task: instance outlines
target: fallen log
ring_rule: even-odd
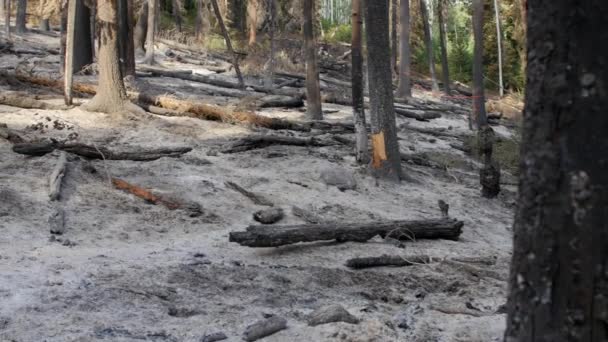
[[[178,157],[193,150],[189,147],[169,148],[151,149],[147,150],[143,149],[131,151],[112,151],[105,148],[78,143],[62,143],[50,141],[43,141],[45,142],[19,143],[14,145],[12,150],[16,153],[34,156],[41,156],[49,153],[57,149],[91,159],[118,160],[147,161],[151,161],[159,159],[163,157]]]
[[[114,187],[120,190],[122,190],[142,199],[149,203],[157,205],[157,204],[161,204],[171,210],[179,209],[183,207],[183,205],[173,200],[169,200],[162,197],[154,194],[150,191],[136,185],[131,184],[123,180],[116,178],[111,178],[111,181]]]
[[[65,110],[69,108],[68,106],[47,103],[43,101],[38,100],[34,98],[20,95],[0,95],[0,104],[21,108],[30,109],[56,110]]]
[[[258,340],[271,335],[279,331],[283,330],[287,328],[287,322],[284,318],[276,316],[271,317],[257,322],[247,327],[243,335],[243,340],[250,342]]]
[[[49,199],[52,201],[59,199],[61,191],[61,184],[65,173],[67,162],[67,154],[64,152],[60,152],[59,158],[55,167],[51,173],[49,177]]]
[[[239,185],[235,183],[230,181],[226,181],[225,184],[227,187],[240,193],[251,200],[254,204],[265,206],[270,206],[270,207],[274,206],[273,202],[258,194],[256,194],[245,189]]]
[[[431,262],[431,257],[423,255],[419,256],[398,256],[384,255],[379,257],[371,257],[353,258],[346,261],[346,266],[351,268],[358,269],[377,267],[388,266],[400,267],[409,266],[420,264],[427,264]]]
[[[328,146],[332,144],[326,143],[312,137],[310,138],[304,138],[270,135],[255,135],[253,136],[248,136],[231,143],[222,149],[221,152],[226,154],[237,153],[251,150],[264,148],[273,145],[307,146]]]
[[[412,153],[414,154],[401,153],[400,155],[402,161],[410,163],[416,165],[444,170],[447,170],[447,165],[430,160],[426,154],[422,153]]]
[[[341,242],[351,241],[358,242],[365,242],[378,235],[385,237],[389,236],[393,238],[405,240],[426,239],[442,239],[457,240],[462,232],[463,222],[455,219],[439,219],[404,221],[384,221],[364,223],[329,223],[277,226],[249,226],[244,232],[230,232],[228,241],[238,243],[243,246],[256,247],[275,247],[302,242],[308,242],[334,240]]]

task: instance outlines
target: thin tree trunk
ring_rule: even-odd
[[[216,0],[211,0],[215,15],[217,19],[221,29],[223,36],[225,40],[228,51],[232,57],[233,61],[233,65],[238,78],[239,86],[243,90],[245,87],[244,81],[241,73],[238,61],[238,57],[234,51],[232,45],[230,37],[225,25],[218,5]]]
[[[499,7],[498,0],[494,0],[495,16],[497,36],[498,63],[499,69],[499,91],[500,97],[504,97],[503,69],[502,50],[502,37],[500,19],[500,11]]]
[[[172,13],[174,18],[177,31],[181,33],[182,31],[182,18],[181,13],[179,0],[172,0]]]
[[[11,8],[11,0],[4,0],[6,1],[5,22],[5,33],[7,37],[7,39],[10,39],[10,28]]]
[[[317,60],[317,49],[314,32],[314,20],[313,16],[314,10],[314,0],[303,0],[303,15],[304,21],[303,25],[304,37],[304,52],[306,64],[307,113],[310,119],[317,120],[322,120],[323,118],[320,90],[319,75]]]
[[[0,17],[3,18],[5,17],[5,12],[6,0],[0,0]]]
[[[27,31],[26,24],[26,18],[27,0],[17,0],[16,26],[16,32],[19,33],[24,33]]]
[[[145,47],[146,37],[148,29],[148,25],[149,5],[148,1],[144,1],[140,10],[138,13],[138,19],[134,31],[133,35],[135,55],[141,55],[145,54]]]
[[[420,0],[420,5],[421,19],[423,22],[423,26],[425,43],[428,57],[429,69],[432,85],[432,91],[439,91],[439,88],[436,76],[432,43],[432,39],[430,27],[429,22],[428,10],[427,5],[425,0]]]
[[[67,2],[63,2],[60,8],[60,69],[62,74],[65,73],[66,51],[67,33],[68,15]]]
[[[398,73],[397,69],[398,41],[397,31],[398,9],[398,0],[391,0],[391,70],[396,74]]]
[[[440,38],[441,51],[442,71],[443,81],[445,94],[449,96],[451,95],[450,82],[449,72],[448,57],[446,36],[444,14],[447,13],[445,0],[438,0],[438,15]]]
[[[275,41],[276,19],[276,0],[268,0],[268,7],[270,14],[270,26],[269,30],[270,46],[270,56],[268,68],[266,78],[266,87],[271,90],[274,89],[274,80],[275,58]]]
[[[573,12],[573,2],[564,0],[537,0],[528,2],[528,64],[525,100],[519,198],[514,224],[514,243],[508,301],[508,313],[505,341],[571,341],[608,342],[608,190],[608,140],[607,135],[608,81],[607,50],[597,45],[608,38],[605,20],[608,15],[608,1],[581,1]],[[588,39],[591,31],[597,39]]]
[[[487,125],[487,120],[485,108],[485,99],[483,79],[483,19],[484,15],[483,0],[473,0],[473,17],[474,49],[473,72],[473,119],[469,122],[479,128]]]
[[[72,105],[72,97],[73,65],[75,48],[74,50],[75,27],[77,0],[68,0],[67,18],[66,41],[64,75],[64,100],[66,105]]]
[[[400,11],[401,30],[400,45],[400,59],[399,76],[397,93],[397,97],[404,98],[408,98],[412,97],[411,88],[410,72],[411,66],[410,31],[410,0],[401,0]]]
[[[48,18],[41,18],[40,21],[39,25],[39,29],[42,31],[46,31],[46,32],[50,31],[50,23]]]
[[[91,6],[93,7],[89,7],[90,16],[89,19],[89,26],[90,30],[89,32],[90,36],[89,39],[91,50],[91,54],[92,60],[95,60],[96,54],[96,47],[97,49],[96,42],[96,6]]]
[[[208,31],[209,22],[208,24],[209,17],[207,5],[205,0],[196,0],[196,7],[195,30],[195,35],[198,41],[203,41]]]
[[[356,142],[355,152],[356,160],[361,164],[365,164],[369,162],[368,142],[368,136],[365,122],[364,103],[363,80],[362,34],[362,7],[361,0],[352,0],[352,39],[351,43],[352,73],[352,92],[353,108]]]
[[[121,72],[123,76],[131,75],[135,75],[135,54],[134,49],[133,26],[133,5],[132,0],[118,0],[119,26],[119,48],[120,54]]]
[[[376,177],[399,181],[402,177],[399,148],[397,138],[395,113],[393,103],[393,96],[390,65],[390,56],[386,53],[390,46],[388,23],[389,11],[388,0],[380,1],[365,1],[365,14],[367,45],[368,76],[370,104],[372,153],[372,169]]]
[[[255,44],[257,40],[257,32],[258,18],[257,9],[259,0],[247,0],[247,18],[249,29],[249,40],[248,44],[251,46]]]
[[[157,16],[158,0],[149,0],[148,20],[147,24],[146,43],[146,53],[144,59],[141,63],[150,65],[154,64],[154,50],[155,38],[157,21]]]

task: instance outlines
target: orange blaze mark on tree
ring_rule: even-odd
[[[379,133],[371,135],[372,148],[373,154],[372,164],[373,168],[378,169],[381,167],[383,161],[387,160],[386,148],[385,143],[384,132],[380,131]]]

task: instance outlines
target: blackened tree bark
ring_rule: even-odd
[[[437,10],[438,14],[438,19],[440,38],[441,51],[442,73],[442,79],[444,87],[444,91],[447,96],[451,95],[450,82],[449,72],[448,57],[446,37],[444,16],[447,12],[445,0],[438,0],[438,6]]]
[[[351,74],[352,78],[352,96],[356,143],[355,151],[356,159],[359,163],[364,164],[369,163],[368,143],[368,136],[365,122],[364,103],[363,78],[362,36],[362,7],[361,0],[352,0],[352,18],[351,22],[352,26],[351,56],[352,60],[352,70]]]
[[[158,4],[158,0],[149,0],[148,20],[147,24],[146,41],[146,53],[143,61],[141,62],[144,64],[154,64],[154,48],[156,29],[157,22],[158,16],[157,18],[158,10],[157,12]]]
[[[135,54],[138,55],[143,55],[145,52],[145,46],[147,30],[148,21],[149,7],[148,1],[144,1],[140,10],[137,16],[138,20],[134,29],[133,37]]]
[[[478,128],[487,125],[487,117],[485,107],[485,97],[483,79],[483,39],[484,0],[473,0],[473,17],[474,49],[473,72],[473,117],[470,121],[470,125]]]
[[[304,41],[304,52],[306,64],[307,113],[310,118],[314,120],[319,120],[323,119],[320,90],[319,74],[317,60],[317,49],[314,30],[314,0],[303,0],[303,15],[304,21],[303,25]]]
[[[113,113],[129,111],[136,112],[141,112],[141,109],[132,104],[128,99],[120,70],[118,43],[118,16],[117,12],[118,4],[118,0],[97,0],[97,9],[98,27],[100,46],[98,56],[98,67],[99,71],[97,93],[90,101],[82,106],[85,110],[109,113]]]
[[[239,86],[243,90],[245,87],[244,81],[240,69],[237,55],[233,49],[230,37],[225,25],[218,5],[216,0],[211,0],[211,2],[216,18],[218,22],[224,38],[228,51],[232,57],[233,61],[233,65],[238,78]]]
[[[404,98],[409,98],[412,96],[410,75],[411,71],[411,60],[410,37],[410,7],[409,0],[401,0],[400,11],[401,37],[400,35],[400,62],[398,84],[397,97]]]
[[[502,47],[502,36],[500,20],[500,10],[498,0],[494,0],[495,18],[496,27],[497,35],[497,47],[498,57],[499,79],[499,92],[500,98],[504,96],[503,68]]]
[[[123,76],[131,75],[135,75],[135,55],[133,31],[133,4],[132,0],[118,0],[119,26],[119,47],[121,70]]]
[[[580,341],[599,342],[608,340],[608,195],[608,136],[608,117],[605,112],[608,107],[608,52],[597,47],[597,42],[608,40],[605,20],[608,15],[608,2],[600,0],[581,1],[574,12],[571,0],[537,0],[528,2],[528,68],[523,130],[521,174],[518,206],[514,226],[514,247],[511,271],[507,326],[505,342],[532,341]],[[593,32],[595,39],[588,39],[589,32]]]
[[[398,73],[397,68],[398,46],[397,26],[398,14],[398,0],[391,0],[391,68],[396,74]]]
[[[93,63],[93,44],[91,40],[90,21],[91,15],[90,10],[86,5],[84,0],[74,0],[76,3],[76,16],[74,26],[74,34],[73,67],[72,71],[75,73],[81,71],[84,67]]]
[[[389,49],[390,45],[388,25],[389,21],[389,5],[388,0],[379,0],[375,1],[364,1],[367,44],[367,57],[370,106],[372,153],[372,170],[375,176],[396,181],[402,180],[399,147],[397,139],[390,64],[390,56],[386,53]]]
[[[19,33],[23,33],[27,31],[26,24],[26,18],[27,0],[18,0],[17,2],[16,23],[16,32]]]
[[[420,9],[421,19],[423,23],[424,38],[427,52],[429,66],[429,70],[432,83],[432,91],[439,91],[439,88],[436,76],[435,66],[434,61],[434,57],[431,32],[430,28],[428,10],[426,0],[420,0]]]
[[[270,48],[270,57],[268,62],[268,66],[266,72],[265,82],[268,89],[274,89],[274,81],[275,59],[275,55],[276,51],[275,42],[276,18],[276,0],[267,0],[267,6],[270,16],[269,30]]]

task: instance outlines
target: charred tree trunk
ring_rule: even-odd
[[[174,19],[177,31],[181,33],[182,31],[182,23],[181,8],[179,0],[172,0],[172,12]]]
[[[424,37],[426,47],[429,66],[429,70],[432,84],[432,91],[439,91],[436,75],[434,60],[434,54],[432,44],[432,39],[427,5],[426,0],[420,0],[420,9],[421,19],[423,23]]]
[[[84,105],[85,110],[112,113],[121,112],[129,109],[133,106],[128,100],[125,89],[120,70],[118,44],[118,15],[117,11],[118,5],[118,0],[97,0],[97,8],[100,46],[98,60],[98,67],[99,71],[97,93],[89,102]]]
[[[148,1],[144,1],[140,10],[138,13],[137,18],[138,18],[137,23],[134,29],[133,37],[134,41],[134,50],[136,55],[143,55],[145,52],[145,46],[147,30],[148,23],[149,7]]]
[[[154,51],[155,37],[156,33],[158,0],[149,0],[148,20],[147,24],[146,41],[146,53],[144,59],[141,63],[150,65],[154,64]]]
[[[275,59],[275,55],[276,51],[275,44],[276,17],[276,0],[268,0],[268,8],[270,15],[269,33],[270,45],[270,57],[268,63],[268,67],[266,71],[266,77],[265,79],[266,87],[270,90],[274,89],[274,81]]]
[[[133,4],[132,0],[118,0],[119,26],[119,47],[121,71],[123,77],[129,75],[135,75],[135,55],[133,31]]]
[[[362,164],[369,163],[368,142],[368,136],[365,122],[364,103],[363,78],[362,34],[362,7],[361,0],[352,0],[352,39],[351,43],[352,73],[352,91],[353,111],[355,128],[356,142],[355,153],[357,161]]]
[[[19,33],[24,33],[27,31],[26,24],[26,18],[27,0],[17,0],[16,24],[16,32]]]
[[[500,19],[500,11],[499,7],[498,0],[494,0],[495,17],[497,36],[497,47],[498,57],[499,79],[499,93],[500,97],[504,96],[503,72],[502,57],[502,37]]]
[[[521,174],[518,206],[514,226],[514,246],[510,282],[507,327],[504,341],[575,341],[602,342],[608,340],[608,193],[608,140],[607,135],[608,82],[607,51],[597,47],[597,42],[608,39],[605,20],[608,15],[608,1],[588,1],[579,3],[575,12],[571,0],[538,0],[528,2],[528,68],[523,130]],[[588,39],[589,32],[593,32],[597,40]]]
[[[380,1],[365,1],[365,16],[367,40],[368,84],[369,82],[372,153],[372,169],[376,176],[397,181],[402,178],[402,174],[399,149],[396,132],[396,122],[393,101],[392,80],[390,66],[390,56],[386,53],[389,49],[390,43],[388,33],[389,11],[388,0]]]
[[[75,73],[81,71],[84,67],[93,63],[93,45],[91,41],[90,20],[91,16],[90,9],[85,4],[85,0],[74,0],[76,5],[76,9],[74,25],[74,47],[73,54],[74,52],[72,71]]]
[[[409,98],[412,96],[411,89],[411,81],[410,77],[411,61],[410,36],[410,7],[409,0],[401,0],[400,20],[401,22],[400,53],[400,61],[397,97],[404,98]]]
[[[451,95],[450,82],[449,71],[447,46],[445,24],[444,15],[448,13],[446,9],[446,5],[445,0],[438,0],[438,8],[437,8],[441,50],[442,74],[443,85],[445,94],[449,96]]]
[[[470,124],[480,128],[483,126],[487,125],[487,118],[485,108],[485,97],[483,79],[483,29],[484,7],[483,0],[473,0],[473,17],[474,49],[473,72],[473,117],[470,121]]]
[[[314,0],[303,0],[303,15],[304,21],[303,25],[304,39],[304,52],[306,64],[306,75],[307,113],[310,119],[317,120],[322,120],[323,118],[320,89],[318,64],[317,63],[317,50],[314,29]]]
[[[211,0],[215,15],[217,19],[224,38],[226,43],[227,48],[229,53],[232,57],[233,63],[238,80],[240,89],[244,89],[245,87],[244,81],[239,66],[238,57],[233,49],[230,37],[225,25],[218,5],[216,0]]]
[[[397,26],[398,14],[398,0],[391,0],[391,21],[390,19],[391,25],[391,70],[397,74],[398,74],[397,68],[398,46]]]

